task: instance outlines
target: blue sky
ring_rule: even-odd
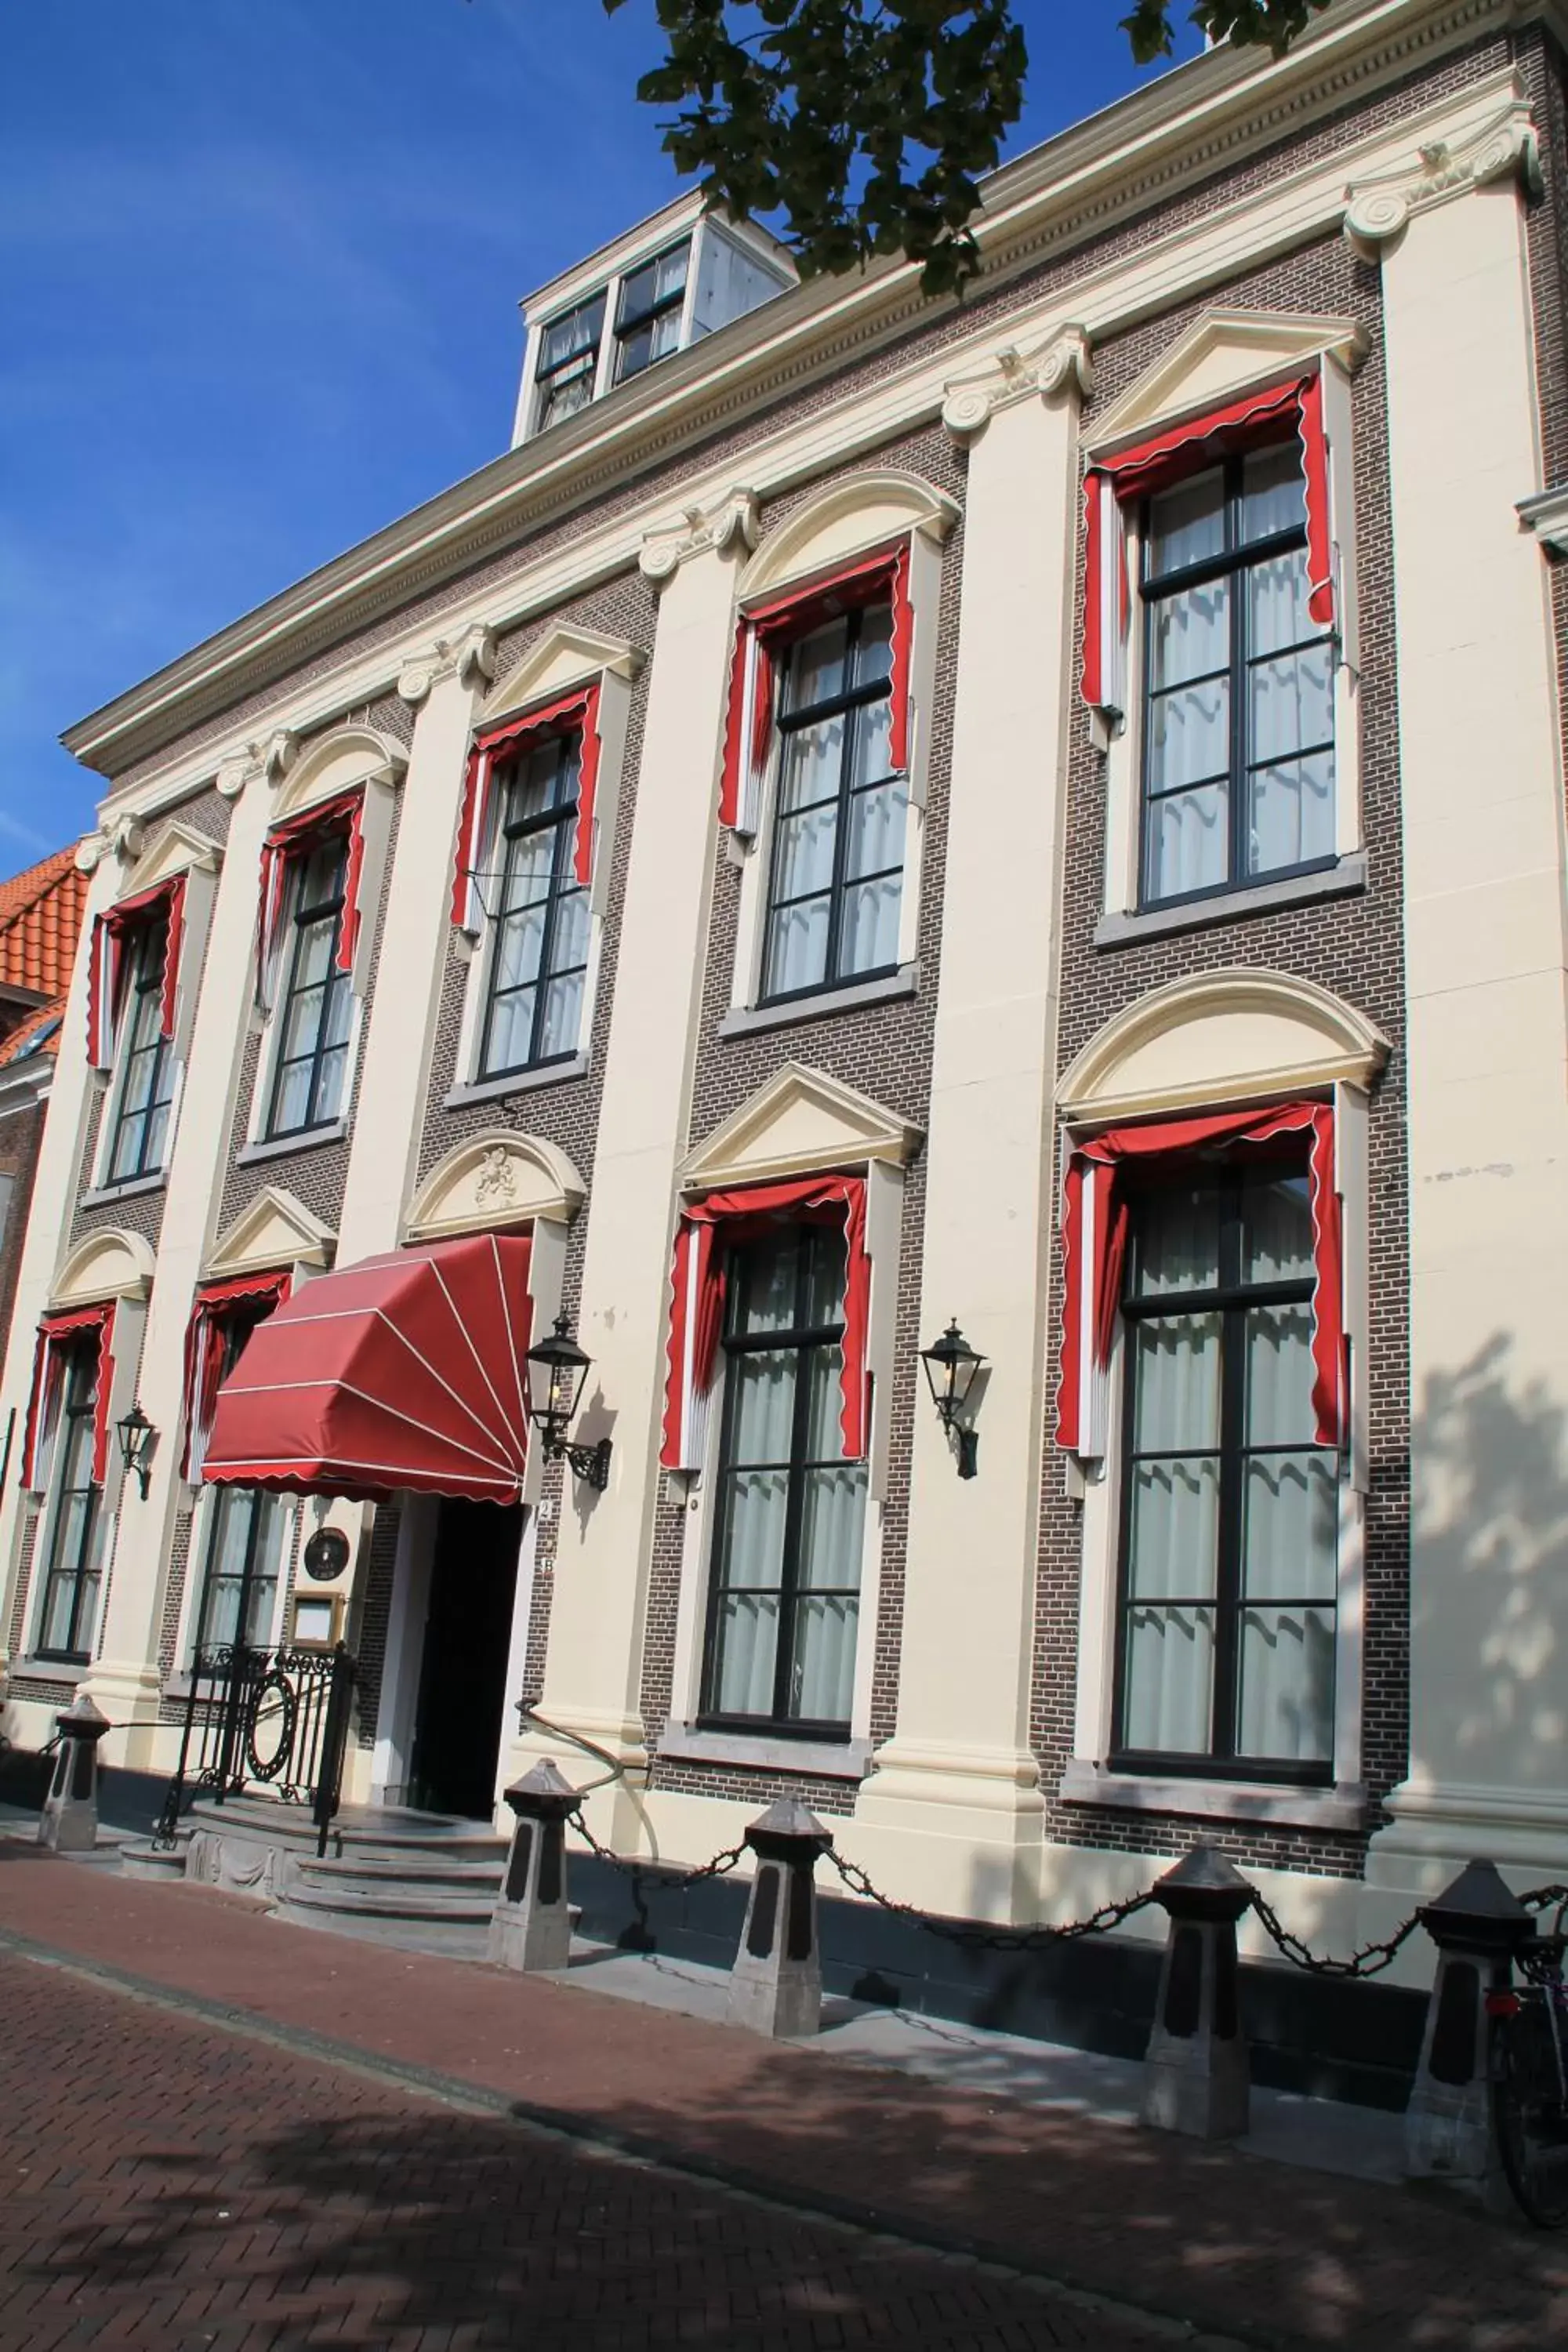
[[[12,871],[89,825],[99,784],[58,746],[60,730],[298,577],[506,448],[521,356],[518,298],[679,192],[651,110],[634,100],[636,77],[658,54],[652,0],[633,0],[610,20],[596,0],[62,0],[7,12],[5,80],[0,94],[0,873]],[[1140,80],[1116,22],[1120,0],[1078,7],[1020,0],[1032,58],[1029,103],[1013,152],[1112,100]]]

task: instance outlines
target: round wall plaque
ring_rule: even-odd
[[[303,1564],[308,1575],[316,1581],[332,1581],[342,1575],[349,1561],[350,1549],[348,1538],[340,1528],[327,1527],[321,1528],[307,1540],[303,1553]]]

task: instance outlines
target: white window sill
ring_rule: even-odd
[[[67,1661],[30,1655],[12,1659],[7,1671],[11,1679],[23,1678],[75,1685],[86,1677],[91,1670],[89,1661]]]
[[[773,1030],[853,1011],[866,1006],[912,997],[919,992],[919,962],[910,962],[893,973],[774,1004],[733,1008],[721,1018],[717,1034],[723,1038]]]
[[[589,1055],[584,1053],[530,1070],[525,1070],[455,1087],[443,1098],[442,1108],[450,1111],[486,1102],[493,1102],[554,1085],[581,1079],[588,1074]]]
[[[1209,898],[1142,910],[1102,915],[1092,936],[1096,948],[1111,948],[1151,938],[1192,930],[1317,900],[1364,892],[1367,883],[1367,858],[1364,850],[1343,855],[1333,866],[1311,874],[1290,877],[1226,892]]]
[[[868,1772],[873,1743],[868,1738],[841,1742],[818,1742],[754,1735],[728,1734],[670,1724],[660,1736],[657,1751],[661,1759],[689,1761],[860,1781]]]
[[[268,1161],[341,1142],[348,1136],[348,1126],[345,1120],[338,1120],[319,1127],[299,1130],[289,1135],[247,1143],[236,1155],[235,1165],[243,1166]]]
[[[78,1207],[81,1210],[97,1209],[153,1193],[164,1189],[167,1179],[166,1170],[161,1170],[139,1178],[88,1189],[79,1195]]]
[[[1064,1802],[1091,1804],[1125,1810],[1322,1829],[1359,1830],[1365,1826],[1368,1809],[1365,1790],[1359,1783],[1341,1783],[1330,1788],[1304,1788],[1184,1777],[1120,1773],[1085,1759],[1070,1758],[1064,1768],[1057,1794]]]

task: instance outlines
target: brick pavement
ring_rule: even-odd
[[[1406,2343],[1431,2352],[1511,2352],[1568,2342],[1568,2247],[1482,2216],[1446,2197],[1381,2189],[946,2087],[559,1986],[325,1936],[265,1917],[253,1904],[197,1888],[142,1886],[0,1843],[0,1930],[141,1979],[189,2005],[208,2002],[308,2049],[312,2035],[378,2066],[458,2085],[500,2111],[561,2119],[572,2132],[644,2149],[678,2167],[764,2188],[772,2196],[924,2238],[978,2247],[1030,2270],[1250,2343],[1375,2352]]]

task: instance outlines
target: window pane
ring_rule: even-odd
[[[1152,606],[1151,615],[1151,685],[1156,690],[1226,668],[1230,660],[1230,579],[1222,578],[1162,599]]]
[[[684,243],[627,274],[622,282],[618,316],[622,321],[631,320],[652,308],[682,294],[686,283],[689,247]]]
[[[141,1164],[143,1172],[150,1173],[162,1168],[164,1160],[164,1148],[170,1108],[169,1100],[165,1098],[154,1106],[148,1117],[145,1138]]]
[[[1155,1608],[1139,1606],[1129,1612],[1122,1735],[1123,1745],[1131,1749],[1187,1754],[1205,1753],[1210,1746],[1215,1619],[1210,1609]]]
[[[1137,1600],[1208,1599],[1215,1591],[1220,1477],[1220,1462],[1213,1458],[1138,1463],[1133,1471],[1129,1554],[1129,1592]]]
[[[1144,1196],[1139,1206],[1134,1243],[1132,1295],[1149,1297],[1173,1291],[1217,1288],[1219,1274],[1220,1193],[1211,1185],[1162,1188]]]
[[[325,1008],[322,1031],[322,1043],[335,1046],[346,1044],[352,1018],[352,990],[350,975],[334,965],[325,992]]]
[[[342,896],[346,871],[346,840],[336,835],[324,841],[300,862],[296,910],[306,912],[324,906]]]
[[[1334,1622],[1331,1611],[1248,1609],[1242,1617],[1237,1738],[1237,1752],[1243,1756],[1319,1763],[1331,1759],[1334,1682]]]
[[[1226,773],[1230,763],[1230,679],[1223,677],[1172,690],[1151,702],[1148,755],[1149,788],[1156,793]]]
[[[791,1455],[797,1349],[788,1349],[743,1354],[731,1360],[736,1393],[731,1454],[737,1464],[759,1465],[788,1462]]]
[[[1331,857],[1334,853],[1333,753],[1322,752],[1301,759],[1253,770],[1247,780],[1247,870],[1259,874]]]
[[[1228,786],[1222,782],[1154,801],[1150,804],[1147,897],[1155,900],[1215,887],[1226,880],[1228,864]]]
[[[1244,1279],[1249,1283],[1268,1283],[1311,1276],[1314,1267],[1309,1181],[1305,1175],[1279,1178],[1246,1186],[1243,1195],[1243,1250]]]
[[[804,1598],[797,1605],[788,1708],[791,1720],[847,1725],[850,1718],[858,1602],[855,1596]]]
[[[1244,462],[1242,537],[1248,543],[1288,529],[1305,527],[1304,478],[1300,440],[1295,437],[1248,456]]]
[[[542,331],[539,363],[541,372],[557,367],[567,359],[597,349],[605,311],[605,296],[602,293],[550,323]]]
[[[300,1062],[280,1069],[273,1129],[277,1132],[287,1132],[302,1126],[307,1117],[310,1073],[310,1062]]]
[[[843,1389],[841,1347],[835,1345],[812,1349],[807,1357],[808,1394],[805,1460],[832,1463],[843,1455],[842,1422]],[[836,1299],[826,1306],[826,1316],[837,1318],[841,1309]]]
[[[893,966],[898,959],[900,902],[901,896],[901,874],[896,872],[879,880],[851,885],[845,892],[841,937],[840,974],[845,978]]]
[[[545,932],[545,908],[542,903],[506,918],[500,928],[492,987],[503,992],[531,982],[537,977]]]
[[[730,1482],[722,1582],[726,1587],[778,1589],[782,1580],[787,1499],[787,1470],[771,1469],[739,1473]]]
[[[784,816],[777,828],[773,894],[775,903],[826,891],[831,884],[837,824],[837,802],[834,799],[801,814]]]
[[[890,603],[866,607],[862,613],[856,663],[857,682],[861,685],[890,676],[892,654],[892,614]]]
[[[546,987],[544,1014],[540,1049],[542,1058],[563,1055],[575,1050],[578,1042],[584,981],[584,974],[579,971],[550,982]]]
[[[589,903],[587,892],[574,887],[563,894],[557,902],[555,927],[552,953],[552,969],[560,973],[586,962],[589,934]]]
[[[719,1714],[766,1717],[773,1713],[779,1601],[773,1595],[727,1595],[721,1601],[717,1626],[712,1705]]]
[[[892,774],[891,748],[892,704],[890,697],[861,706],[856,714],[849,782],[853,786],[875,782]]]
[[[847,684],[846,663],[848,622],[842,616],[801,638],[792,649],[790,663],[790,689],[787,708],[801,711],[844,694]]]
[[[735,1328],[747,1335],[795,1328],[798,1236],[790,1234],[775,1246],[761,1246],[734,1254],[730,1278],[739,1286]]]
[[[510,914],[543,900],[548,892],[554,866],[556,835],[552,825],[542,830],[512,837],[508,844],[501,911]]]
[[[1223,473],[1217,468],[1152,499],[1150,515],[1151,538],[1150,571],[1157,576],[1220,553],[1224,544]]]
[[[47,1592],[40,1643],[40,1647],[48,1652],[65,1652],[71,1646],[71,1616],[76,1595],[76,1580],[70,1574],[58,1574],[50,1578]]]
[[[142,1165],[141,1158],[146,1121],[143,1115],[130,1115],[123,1118],[119,1128],[110,1172],[111,1181],[118,1181],[139,1172]]]
[[[313,1123],[324,1123],[338,1118],[342,1107],[346,1063],[346,1048],[335,1047],[323,1054],[321,1060],[314,1102],[310,1114]]]
[[[625,382],[678,349],[682,316],[680,308],[677,306],[629,330],[619,341],[616,381]]]
[[[1331,742],[1332,719],[1330,649],[1328,640],[1319,640],[1314,646],[1298,654],[1252,665],[1248,676],[1250,740],[1249,759],[1254,762],[1280,761],[1302,750]]]
[[[827,1227],[815,1226],[803,1229],[803,1242],[808,1252],[805,1327],[815,1329],[839,1323],[843,1320],[846,1265],[846,1246],[842,1234]],[[836,1382],[839,1376],[840,1359],[836,1349],[829,1361],[826,1377]],[[837,1452],[837,1442],[831,1450]]]
[[[1217,1446],[1219,1434],[1220,1317],[1211,1314],[1140,1318],[1133,1327],[1136,1391],[1133,1444],[1136,1452],[1152,1454],[1203,1450]]]
[[[826,897],[776,912],[773,920],[764,994],[780,994],[819,985],[825,977],[828,931],[828,900]]]
[[[492,1006],[486,1061],[487,1071],[492,1074],[522,1066],[531,1056],[536,992],[531,988],[497,999]]]
[[[1317,637],[1321,632],[1308,610],[1309,581],[1305,549],[1298,549],[1254,565],[1247,574],[1248,620],[1248,648],[1253,656],[1264,655]]]
[[[1312,1319],[1310,1302],[1296,1305],[1250,1308],[1247,1315],[1246,1401],[1246,1441],[1249,1445],[1309,1444],[1313,1439],[1311,1328]]]
[[[858,1590],[859,1584],[866,1485],[866,1464],[859,1462],[806,1472],[804,1485],[798,1582],[803,1589]]]
[[[568,372],[563,372],[550,380],[542,396],[540,418],[541,427],[563,420],[577,413],[590,403],[593,394],[596,354],[591,354]]]
[[[291,996],[286,1010],[280,1051],[284,1060],[290,1061],[313,1051],[320,1032],[324,990],[320,986],[308,988]]]
[[[1331,1453],[1306,1452],[1253,1456],[1247,1463],[1245,1474],[1243,1589],[1247,1600],[1319,1601],[1332,1606],[1336,1594],[1337,1532],[1336,1465]]]
[[[907,790],[901,782],[891,782],[856,794],[850,804],[847,872],[851,878],[902,867],[907,802]]]
[[[846,722],[843,713],[786,736],[781,790],[781,808],[789,812],[836,797],[839,788]]]

